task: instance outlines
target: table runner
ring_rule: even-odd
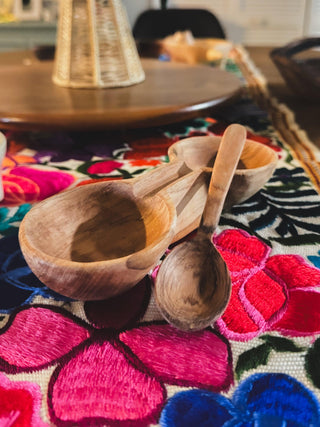
[[[210,116],[157,128],[119,133],[27,133],[7,131],[8,151],[3,166],[4,199],[0,208],[0,313],[0,426],[224,426],[320,426],[320,291],[320,240],[319,151],[297,125],[291,112],[270,96],[264,79],[242,47],[233,50],[226,67],[243,79],[245,90],[241,99]],[[153,300],[153,289],[157,268],[128,293],[105,301],[83,303],[58,295],[44,286],[32,273],[21,255],[17,235],[20,222],[34,203],[60,191],[104,179],[124,179],[136,176],[168,160],[166,155],[168,147],[177,140],[191,136],[214,134],[221,135],[228,124],[236,121],[247,127],[249,137],[272,148],[278,154],[279,162],[273,176],[258,193],[222,216],[214,240],[229,268],[232,279],[232,296],[226,312],[211,328],[193,334],[178,331],[163,320]]]

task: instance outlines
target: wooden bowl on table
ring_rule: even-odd
[[[190,64],[209,63],[220,63],[222,59],[226,58],[232,46],[231,42],[221,39],[208,38],[198,39],[190,38],[182,33],[180,38],[178,34],[166,38],[161,42],[163,51],[163,53],[168,55],[172,61],[181,62]]]
[[[171,61],[193,65],[198,64],[206,64],[213,63],[218,64],[228,56],[228,54],[232,47],[232,43],[228,40],[217,38],[194,38],[190,31],[179,31],[174,34],[166,37],[164,39],[148,40],[141,40],[137,41],[138,50],[141,56],[145,56],[158,57],[162,55],[168,56]]]

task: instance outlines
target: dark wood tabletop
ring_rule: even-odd
[[[146,77],[145,81],[139,84],[123,88],[101,89],[74,89],[57,86],[52,81],[53,59],[39,61],[31,50],[0,54],[0,126],[5,129],[29,130],[36,129],[59,130],[63,129],[74,130],[91,130],[132,128],[162,125],[192,118],[203,114],[206,110],[211,109],[240,95],[242,83],[237,77],[226,71],[202,65],[193,65],[171,62],[164,62],[151,58],[141,58]]]
[[[304,130],[305,130],[310,140],[320,148],[320,104],[300,98],[297,94],[293,93],[284,80],[276,67],[270,57],[271,47],[261,47],[251,46],[246,48],[252,60],[266,78],[271,95],[277,98],[279,102],[287,105],[294,113],[297,124]]]
[[[246,49],[255,64],[261,71],[266,78],[271,95],[277,98],[279,102],[287,105],[295,114],[296,121],[301,128],[305,130],[310,140],[320,148],[320,128],[319,124],[320,112],[320,104],[300,98],[297,94],[293,93],[286,83],[271,59],[270,54],[272,47],[247,46]],[[21,63],[21,53],[3,53],[3,59],[10,59],[2,63],[8,65],[10,64]],[[33,51],[25,52],[24,63],[26,69],[34,60]],[[185,93],[192,91],[192,85],[187,85],[188,89]],[[233,87],[231,93],[227,93],[227,97],[231,95],[233,91],[236,92],[237,88]],[[6,127],[10,126],[10,120],[6,122]],[[67,90],[57,88],[55,90],[65,91]],[[182,108],[181,111],[185,114],[186,110]],[[3,101],[4,92],[2,92],[2,105]],[[206,103],[200,103],[201,107]],[[142,113],[145,114],[145,108]],[[28,102],[31,100],[27,97]],[[98,115],[95,116],[97,121]]]

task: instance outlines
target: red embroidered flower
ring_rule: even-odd
[[[134,167],[144,167],[142,166],[149,167],[154,167],[160,165],[162,162],[160,160],[154,159],[138,159],[136,160],[132,160],[130,161],[130,165]]]
[[[0,369],[10,373],[21,372],[30,372],[56,365],[48,386],[48,404],[51,421],[57,426],[74,425],[141,426],[146,426],[156,422],[165,403],[167,394],[167,384],[202,388],[215,391],[227,390],[233,381],[231,349],[228,341],[213,330],[206,330],[192,334],[179,331],[164,322],[151,323],[146,322],[134,327],[136,320],[143,315],[150,297],[150,284],[147,278],[126,294],[106,301],[88,302],[84,306],[87,319],[91,321],[91,325],[60,308],[43,305],[28,306],[12,315],[7,326],[0,333]]]
[[[217,321],[216,326],[227,338],[244,341],[269,330],[276,330],[285,335],[296,336],[312,335],[320,332],[320,292],[315,289],[320,283],[320,270],[308,264],[301,256],[293,255],[276,255],[269,257],[271,249],[258,239],[241,230],[229,230],[222,233],[214,239],[216,245],[226,262],[230,271],[232,279],[232,295],[228,306],[222,317]]]
[[[88,168],[88,173],[91,174],[107,174],[112,172],[117,169],[122,167],[123,166],[123,162],[119,162],[115,160],[105,160],[103,161],[99,161],[95,162],[90,166]]]
[[[126,151],[124,155],[124,159],[144,159],[154,157],[166,156],[168,149],[174,142],[178,141],[179,137],[170,138],[162,135],[156,136],[148,136],[138,139],[136,138],[129,142],[130,150]]]
[[[27,382],[15,382],[11,381],[4,375],[0,373],[0,426],[13,426],[48,427],[48,424],[44,423],[39,417],[39,413],[41,405],[41,392],[38,384]]]
[[[125,179],[121,176],[122,177],[111,177],[99,178],[95,178],[83,180],[77,183],[76,185],[77,187],[81,186],[95,183],[100,182],[114,181],[119,180],[121,180]]]

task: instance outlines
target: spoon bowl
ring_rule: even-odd
[[[219,252],[208,238],[199,233],[193,240],[184,242],[176,246],[163,262],[159,270],[156,282],[156,302],[165,319],[177,328],[184,331],[201,330],[213,323],[215,319],[221,316],[227,305],[230,298],[231,288],[231,279],[226,265]],[[189,286],[196,281],[197,286]]]
[[[233,124],[228,127],[223,135],[213,167],[211,179],[208,191],[208,195],[199,229],[195,238],[176,246],[163,261],[158,272],[155,287],[156,302],[164,317],[172,324],[178,328],[186,331],[203,329],[215,321],[224,311],[228,303],[231,292],[231,279],[225,262],[212,242],[212,236],[218,224],[227,194],[242,151],[246,140],[246,130],[242,125]]]

